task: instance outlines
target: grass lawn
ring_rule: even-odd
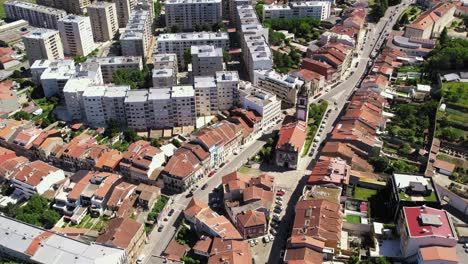
[[[243,166],[242,165],[239,169],[239,172],[244,174],[248,174],[250,172],[250,168]]]
[[[420,72],[421,68],[419,65],[414,65],[416,66],[403,66],[397,69],[398,73],[402,73],[415,72]]]
[[[377,193],[377,191],[376,190],[360,187],[355,187],[354,192],[354,198],[357,199],[362,200],[366,200],[367,202],[368,198],[369,198]]]
[[[346,221],[352,223],[361,223],[361,219],[360,216],[350,215],[346,215]]]
[[[33,100],[36,105],[40,107],[43,111],[43,113],[34,117],[33,118],[34,121],[37,121],[45,118],[49,116],[50,112],[53,111],[56,105],[44,97],[45,98],[37,99]]]
[[[437,199],[436,195],[434,191],[433,190],[429,196],[425,196],[424,199],[425,201],[430,202],[436,202],[437,200]]]
[[[453,104],[460,105],[458,106],[468,107],[468,83],[456,82],[447,82],[442,84],[442,91],[444,98],[444,100]]]
[[[8,0],[0,0],[0,18],[5,18],[6,16],[3,4]],[[23,2],[27,2],[36,3],[36,0],[22,0]]]

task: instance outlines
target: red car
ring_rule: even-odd
[[[278,196],[284,196],[285,192],[278,191],[276,194]]]
[[[216,172],[217,171],[211,171],[208,176],[208,177],[212,177]]]

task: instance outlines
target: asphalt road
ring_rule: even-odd
[[[398,15],[391,17],[393,11],[399,7],[389,7],[385,16],[381,19],[377,25],[369,24],[369,30],[364,42],[364,47],[360,54],[358,66],[354,69],[352,64],[350,71],[355,71],[349,77],[322,96],[311,101],[313,102],[322,99],[329,101],[332,111],[324,124],[325,128],[321,135],[321,141],[325,139],[346,103],[347,100],[351,94],[357,87],[366,70],[369,58],[375,47],[378,48],[385,38],[385,32],[390,32],[393,25],[398,18]],[[186,197],[188,191],[180,194],[174,195],[171,200],[171,208],[175,210],[174,214],[164,223],[164,227],[160,233],[156,228],[150,235],[148,239],[148,243],[145,247],[142,252],[145,256],[155,255],[160,256],[174,235],[183,218],[183,211],[186,207],[191,199],[191,197]],[[200,187],[194,193],[194,197],[208,203],[209,193],[221,183],[221,177],[226,174],[236,170],[246,162],[247,158],[251,157],[259,151],[265,143],[269,135],[265,135],[260,139],[255,141],[248,146],[244,147],[239,155],[233,157],[224,167],[219,169],[212,177],[203,179],[198,184],[199,187],[203,186],[206,182],[207,186],[203,191]],[[274,241],[268,263],[279,263],[282,261],[280,254],[286,243],[294,213],[294,205],[297,201],[302,193],[302,188],[305,183],[305,178],[300,182],[298,182],[298,186],[292,195],[287,207],[283,222],[278,231],[278,235]],[[308,168],[317,153],[311,157],[307,156],[301,160],[299,171],[302,171]],[[400,13],[409,4],[408,0],[399,6],[405,5],[398,10]],[[337,102],[336,106],[332,103]]]

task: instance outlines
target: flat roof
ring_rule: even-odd
[[[148,100],[167,100],[171,99],[171,88],[151,88],[149,89]]]
[[[195,92],[193,86],[173,86],[172,89],[172,97],[193,97],[195,96]]]
[[[136,90],[129,90],[126,95],[125,102],[126,103],[142,102],[146,102],[147,100],[149,91],[146,89],[140,89]]]
[[[214,76],[196,76],[194,79],[194,87],[195,89],[202,88],[209,88],[216,87],[216,81]]]

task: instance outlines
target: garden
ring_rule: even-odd
[[[442,88],[436,94],[442,98],[442,103],[446,105],[445,109],[439,109],[437,116],[437,127],[436,136],[442,140],[457,144],[466,144],[468,135],[468,83],[455,82],[443,83]]]

